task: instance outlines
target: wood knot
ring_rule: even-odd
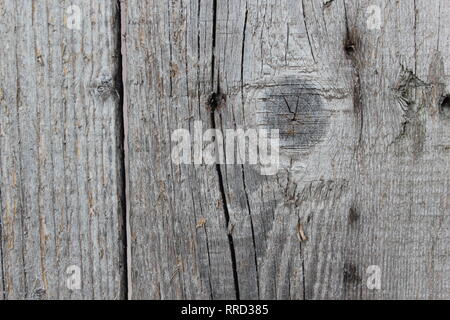
[[[352,225],[356,223],[359,220],[360,216],[357,210],[354,206],[352,206],[349,211],[348,220],[350,225]]]
[[[329,123],[330,111],[324,110],[322,100],[316,86],[303,80],[291,78],[284,78],[273,85],[267,86],[260,100],[259,107],[257,111],[257,118],[258,126],[268,129],[279,129],[280,148],[291,151],[301,151],[308,150],[323,141],[328,128]]]

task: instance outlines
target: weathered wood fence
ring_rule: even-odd
[[[450,0],[281,0],[0,0],[0,299],[450,299]],[[193,154],[202,153],[204,145],[196,146],[199,124],[202,135],[207,129],[279,129],[279,167],[275,175],[265,175],[254,164],[180,164],[173,162],[174,132],[179,129],[190,135]]]

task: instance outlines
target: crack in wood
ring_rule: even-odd
[[[256,273],[256,280],[257,284],[256,284],[258,292],[258,299],[260,296],[260,289],[259,276],[258,265],[256,241],[255,233],[254,229],[254,225],[252,216],[252,212],[249,200],[245,179],[245,172],[244,167],[245,166],[241,165],[242,175],[242,177],[244,192],[246,198],[246,202],[248,210],[250,222],[250,227],[251,231],[253,248],[254,252],[254,256]]]
[[[1,278],[2,290],[1,295],[2,293],[3,300],[6,300],[6,284],[5,277],[4,262],[4,258],[3,254],[4,250],[3,243],[3,210],[0,204],[0,266],[1,266],[0,270],[1,274],[0,273]],[[0,190],[0,200],[1,198],[1,188]]]
[[[124,26],[126,10],[126,1],[121,0],[117,0],[117,20],[118,28],[116,36],[118,37],[117,45],[118,63],[118,69],[116,74],[115,83],[119,99],[119,106],[118,119],[119,127],[117,136],[119,149],[118,151],[120,167],[119,172],[121,183],[119,192],[120,196],[122,215],[122,223],[123,261],[123,272],[122,277],[123,293],[120,293],[124,299],[129,299],[131,294],[129,278],[130,267],[128,254],[131,241],[127,227],[129,223],[128,218],[127,189],[127,169],[126,162],[128,157],[127,128],[127,108],[125,98],[125,92],[124,88],[126,79],[125,69],[126,57],[123,53],[126,47],[125,40],[125,26]]]
[[[213,20],[212,45],[211,78],[211,85],[214,89],[215,69],[215,55],[217,31],[217,16],[218,12],[217,5],[217,0],[213,0]],[[231,233],[228,233],[227,235],[231,257],[236,300],[240,300],[239,282],[237,268],[236,256],[233,237]],[[228,209],[225,188],[220,164],[218,163],[215,165],[218,178],[219,188],[221,194],[226,226],[228,230],[230,223],[230,217]],[[220,87],[219,77],[218,75],[217,86],[217,92],[213,92],[208,102],[211,109],[210,116],[211,114],[211,126],[213,130],[217,129],[215,118],[215,111],[224,97],[221,92]],[[215,148],[219,148],[219,144],[217,143]]]

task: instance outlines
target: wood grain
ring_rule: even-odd
[[[449,121],[440,105],[449,89],[448,75],[449,41],[448,1],[327,1],[314,0],[269,2],[236,0],[222,1],[130,1],[124,4],[127,81],[126,113],[128,118],[130,249],[130,297],[137,299],[239,298],[244,299],[312,299],[449,298],[449,148]],[[257,167],[249,165],[178,165],[171,162],[172,132],[182,127],[193,134],[195,121],[202,121],[205,129],[279,128],[281,132],[281,167],[276,176],[262,176]],[[368,290],[366,269],[372,265],[380,266],[382,273],[382,290]],[[380,8],[380,29],[368,25],[373,14],[370,4]],[[220,106],[212,112],[208,102],[213,93],[222,97]],[[294,106],[298,107],[298,118],[292,119]]]
[[[118,7],[114,1],[28,1],[0,0],[0,8],[2,45],[0,49],[0,119],[1,263],[1,299],[119,299],[125,296],[124,277],[123,188],[121,138],[122,126],[119,93],[117,85],[120,53]],[[73,264],[81,269],[81,290],[69,290],[66,284],[68,277],[66,270]],[[73,13],[67,10],[73,4],[81,9],[80,29],[69,29],[68,20]]]
[[[448,0],[294,0],[272,1],[246,0],[44,0],[0,0],[0,195],[0,299],[28,299],[450,299],[450,102],[450,4]],[[172,161],[173,133],[180,128],[190,133],[193,154],[201,153],[205,145],[198,145],[197,124],[202,123],[201,130],[278,129],[280,136],[279,168],[275,175],[266,175],[259,164],[179,164]],[[81,269],[81,289],[67,288],[67,268],[74,265]],[[369,266],[377,266],[381,272],[381,289],[368,288]],[[80,8],[81,28],[72,28],[70,6]]]

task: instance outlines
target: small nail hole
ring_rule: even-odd
[[[355,52],[355,45],[352,43],[350,42],[345,45],[345,50],[347,54],[351,54]]]
[[[441,113],[445,115],[446,116],[450,116],[450,94],[444,98],[444,99],[441,104]]]
[[[346,37],[344,41],[343,48],[345,52],[349,58],[353,58],[355,54],[359,49],[360,39],[358,31],[354,26],[347,31]]]

